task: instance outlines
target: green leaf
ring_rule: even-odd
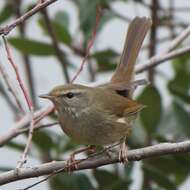
[[[69,14],[68,16],[67,12],[63,11],[57,11],[55,15],[55,19],[54,20],[65,28],[69,28]]]
[[[189,63],[190,57],[189,52],[187,52],[187,53],[182,56],[181,56],[177,58],[172,61],[172,65],[174,69],[175,73],[182,72],[187,72],[185,73],[190,74],[190,61]]]
[[[168,190],[174,190],[176,189],[176,185],[173,180],[170,179],[168,175],[167,175],[163,172],[157,168],[153,167],[155,166],[150,165],[147,163],[145,164],[144,162],[143,166],[144,176],[145,174],[147,178],[148,177],[151,181],[153,181],[160,187],[166,188]]]
[[[115,69],[116,65],[116,61],[118,60],[118,52],[117,54],[114,50],[110,49],[107,49],[102,51],[96,52],[90,56],[95,59],[96,59],[98,66],[98,70],[101,71],[107,71]]]
[[[108,187],[111,183],[118,182],[116,181],[120,178],[118,176],[106,170],[95,170],[94,172],[94,176],[96,179],[99,185],[100,188],[101,186],[101,189]]]
[[[28,54],[39,56],[50,56],[55,54],[54,48],[50,44],[42,42],[37,41],[35,40],[29,39],[18,37],[13,37],[8,39],[11,45],[23,53]]]
[[[124,180],[117,175],[106,170],[95,170],[94,173],[94,177],[95,177],[97,182],[98,182],[99,189],[108,190],[114,190],[118,189],[122,190],[126,190],[127,186],[129,185],[131,181],[129,179],[125,180]]]
[[[33,137],[32,141],[36,144],[38,148],[44,151],[49,151],[54,145],[53,141],[52,140],[52,133],[51,135],[46,131],[35,131],[33,135]]]
[[[0,166],[0,171],[4,172],[12,170],[16,169],[15,168],[3,166]]]
[[[189,156],[184,156],[180,155],[176,156],[177,155],[173,155],[171,156],[167,156],[151,159],[148,162],[149,165],[151,165],[151,167],[155,167],[156,169],[161,171],[167,176],[173,176],[174,179],[175,177],[175,182],[179,185],[185,181],[188,176],[189,172],[189,170],[186,166],[190,164]]]
[[[155,87],[149,86],[147,86],[140,95],[138,99],[138,101],[148,107],[141,111],[140,115],[140,119],[143,125],[149,134],[153,134],[156,130],[161,118],[162,106],[161,97],[158,91]]]
[[[8,4],[4,6],[1,11],[0,18],[0,23],[2,23],[9,19],[13,14],[12,6]]]
[[[157,131],[157,135],[160,135],[166,138],[167,139],[169,133],[170,138],[182,138],[187,137],[187,134],[185,130],[184,131],[184,127],[181,123],[181,120],[177,117],[179,117],[176,111],[175,111],[177,108],[174,103],[172,103],[166,107],[162,114],[162,118]]]
[[[96,17],[97,7],[100,5],[105,4],[105,1],[99,0],[74,0],[74,1],[78,7],[79,11],[79,17],[80,27],[84,35],[84,47],[86,47],[88,41],[91,36],[96,24]],[[106,22],[112,18],[113,18],[113,14],[109,11],[108,11],[104,13],[104,16],[99,16],[101,17],[100,22],[98,25],[98,29],[97,32],[98,32],[102,29]]]
[[[136,148],[143,147],[147,145],[147,131],[145,129],[140,123],[139,119],[137,119],[137,120],[133,126],[132,128],[132,132],[130,136],[128,138],[128,143],[131,148]]]
[[[189,96],[190,85],[189,80],[190,82],[190,57],[189,53],[186,53],[186,54],[177,58],[173,60],[172,65],[174,69],[175,75],[174,79],[173,79],[169,82],[168,87],[171,93],[176,97],[182,100],[187,103],[190,103],[190,94]]]
[[[190,129],[189,125],[190,123],[190,115],[189,111],[184,108],[181,104],[176,101],[174,101],[174,104],[173,102],[175,116],[178,121],[180,125],[179,126],[181,129],[182,127],[184,132],[189,138],[190,136]]]
[[[182,100],[187,103],[190,103],[190,97],[189,93],[190,85],[189,80],[190,82],[190,75],[188,74],[184,71],[178,71],[178,73],[176,73],[176,75],[174,79],[170,81],[168,85],[168,89],[169,89],[171,93]]]
[[[10,148],[12,148],[18,151],[22,152],[24,150],[25,146],[26,145],[22,144],[12,141],[9,142],[5,145]]]
[[[95,190],[95,189],[92,185],[88,177],[84,174],[81,174],[77,173],[79,174],[74,174],[70,175],[66,174],[62,174],[55,177],[51,180],[51,185],[52,183],[53,190],[58,190],[62,189],[67,190]]]
[[[71,35],[70,34],[68,30],[64,25],[60,23],[55,20],[53,20],[51,21],[51,25],[53,29],[53,32],[54,30],[56,36],[58,40],[58,41],[62,42],[67,45],[71,45],[72,41]],[[39,19],[39,24],[44,31],[46,35],[47,33],[48,35],[48,30],[46,25],[44,19]]]

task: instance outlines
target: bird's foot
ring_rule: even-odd
[[[70,171],[77,170],[78,168],[78,166],[79,162],[83,160],[83,159],[76,160],[75,157],[76,155],[82,153],[82,152],[86,152],[90,154],[95,152],[95,148],[94,146],[91,146],[87,147],[74,151],[70,156],[66,163],[66,168],[69,174],[70,173],[72,172]]]
[[[70,173],[73,171],[78,169],[78,164],[80,160],[75,160],[75,156],[76,154],[74,151],[69,157],[69,158],[66,162],[66,170],[69,174]]]
[[[128,153],[128,149],[125,141],[123,141],[120,146],[119,155],[119,161],[125,164],[126,163],[128,163],[128,157],[127,159]]]

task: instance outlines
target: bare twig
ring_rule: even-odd
[[[190,27],[189,25],[186,29],[181,32],[181,34],[176,37],[170,44],[164,52],[157,54],[149,59],[144,65],[143,63],[141,67],[140,65],[138,69],[137,67],[136,73],[140,73],[146,70],[156,66],[161,63],[172,58],[174,58],[180,55],[182,55],[187,52],[190,51],[190,47],[188,46],[186,46],[182,48],[178,49],[174,51],[174,49],[188,37],[190,33]]]
[[[4,80],[6,85],[7,85],[8,89],[13,96],[15,100],[17,105],[18,105],[18,107],[22,114],[23,112],[24,114],[24,108],[23,110],[22,105],[17,94],[14,89],[12,84],[11,83],[11,82],[8,75],[5,70],[4,66],[0,63],[0,71],[2,76]]]
[[[94,43],[96,35],[98,23],[99,23],[101,14],[101,8],[99,7],[97,7],[96,18],[95,26],[93,32],[92,36],[87,46],[86,53],[85,57],[83,59],[79,69],[74,76],[71,81],[71,83],[73,83],[79,75],[83,69],[85,62],[89,55],[90,51],[90,50],[92,47]]]
[[[131,161],[138,161],[144,159],[171,154],[183,153],[187,153],[190,152],[190,141],[184,141],[186,142],[174,143],[163,143],[138,149],[128,151],[128,160]],[[17,173],[13,170],[0,174],[0,185],[6,184],[11,182],[16,181],[23,179],[41,176],[45,175],[50,174],[56,171],[64,168],[66,163],[65,161],[52,161],[54,162],[47,163],[37,166],[30,168],[23,168],[19,169]],[[81,170],[94,168],[110,164],[117,163],[119,162],[118,157],[118,153],[114,152],[110,154],[110,158],[106,153],[104,154],[95,156],[88,159],[86,159],[78,164],[78,169],[75,170]]]
[[[179,43],[182,43],[190,34],[190,24],[186,29],[182,31],[180,35],[179,35],[173,40],[165,51],[165,53],[169,52],[173,50],[179,45],[181,44]]]
[[[27,80],[28,78],[28,83],[30,91],[32,102],[33,100],[34,107],[37,107],[36,95],[35,90],[34,81],[33,70],[31,64],[30,58],[28,54],[25,54],[23,51],[22,56],[21,54],[24,63],[26,74]],[[20,1],[12,1],[12,6],[16,16],[17,16],[17,18],[21,17],[22,15],[21,9],[23,1],[19,0]],[[21,37],[26,37],[26,30],[27,22],[23,22],[18,26],[19,32]]]
[[[17,80],[19,84],[21,90],[24,96],[28,106],[29,110],[32,110],[33,108],[33,106],[32,101],[31,101],[27,91],[26,88],[25,88],[20,76],[18,69],[16,65],[13,60],[12,55],[11,57],[11,52],[6,39],[4,35],[3,37],[2,35],[4,43],[7,55],[7,57],[12,67],[13,68],[16,75]]]
[[[42,13],[44,17],[45,23],[47,27],[47,30],[52,42],[53,47],[54,47],[57,58],[60,62],[62,67],[63,67],[63,70],[66,81],[68,83],[70,82],[70,78],[68,73],[68,69],[67,66],[68,66],[63,56],[64,56],[65,53],[60,49],[58,41],[54,31],[52,27],[50,18],[49,17],[48,13],[46,9],[45,8],[42,12]]]
[[[137,66],[136,73],[141,73],[147,70],[152,67],[154,67],[168,60],[175,58],[179,56],[181,56],[188,52],[190,52],[190,45],[186,46],[185,47],[174,50],[169,53],[158,56],[154,56],[151,58],[149,60],[138,67]]]
[[[109,11],[115,16],[120,19],[126,22],[130,22],[132,19],[124,15],[123,15],[116,11],[107,3],[108,4],[105,4],[102,8]]]
[[[25,148],[23,154],[22,152],[21,158],[18,162],[16,167],[17,169],[21,167],[25,164],[27,160],[27,156],[29,151],[30,145],[32,141],[34,126],[34,113],[33,108],[31,108],[30,113],[30,121],[31,121],[30,123],[29,132]]]
[[[30,121],[30,114],[26,115],[18,122],[8,131],[5,134],[1,135],[0,136],[0,147],[4,145],[15,137],[24,132],[28,131],[29,129],[29,127],[26,127],[29,125]],[[49,106],[48,108],[44,108],[38,111],[34,112],[34,117],[35,125],[34,129],[38,128],[37,123],[38,125],[38,122],[54,110],[53,106]]]
[[[58,122],[52,122],[54,123],[50,123],[39,125],[35,124],[34,127],[34,129],[35,131],[41,129],[50,127],[55,126],[59,124]],[[17,133],[18,135],[23,133],[29,131],[29,128],[21,128],[23,129],[19,129]]]
[[[14,29],[17,25],[19,25],[41,10],[42,9],[53,3],[57,1],[58,0],[47,0],[45,1],[39,1],[36,6],[29,11],[27,12],[23,15],[14,21],[10,24],[0,29],[0,35],[3,35],[1,34],[5,35],[9,34],[10,31]]]
[[[3,97],[8,105],[11,109],[11,110],[16,117],[15,118],[16,120],[20,118],[20,111],[18,107],[17,106],[9,96],[7,92],[1,82],[0,83],[0,93]]]
[[[11,65],[14,70],[16,77],[17,80],[19,84],[21,90],[24,96],[30,112],[30,128],[28,137],[26,145],[23,153],[21,157],[21,159],[18,163],[17,168],[19,168],[26,162],[26,158],[29,150],[29,148],[32,140],[34,124],[33,112],[34,112],[33,108],[33,104],[29,96],[28,92],[25,87],[22,81],[16,64],[15,64],[11,54],[11,52],[7,42],[5,36],[2,36],[3,38],[4,43],[7,55],[7,57]]]
[[[157,37],[158,23],[158,13],[160,2],[157,0],[152,1],[154,0],[152,0],[151,3],[151,7],[150,12],[151,10],[152,26],[150,32],[150,38],[149,42],[150,40],[149,53],[149,57],[151,57],[155,54],[156,50]],[[152,68],[148,69],[148,76],[149,80],[153,85],[154,81],[154,69],[156,68]]]

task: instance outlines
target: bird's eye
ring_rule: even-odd
[[[74,97],[74,94],[71,92],[70,92],[66,94],[66,97],[70,99]]]

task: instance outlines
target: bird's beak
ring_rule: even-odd
[[[54,97],[54,96],[47,94],[43,94],[38,96],[41,98],[48,99],[52,100]]]

